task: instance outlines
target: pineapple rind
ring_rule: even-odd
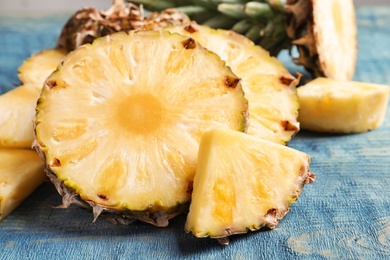
[[[222,238],[235,234],[244,233],[250,230],[254,231],[266,226],[270,228],[275,227],[288,211],[290,207],[290,203],[298,198],[305,184],[314,181],[315,176],[309,171],[310,157],[304,153],[285,146],[262,140],[246,134],[226,129],[211,129],[204,132],[201,142],[198,157],[198,166],[193,185],[192,199],[185,227],[186,232],[192,232],[195,237],[203,237]],[[223,185],[225,181],[227,189],[225,193],[215,193],[214,185]],[[219,210],[220,216],[216,215],[212,208]],[[231,198],[232,191],[235,195]]]
[[[368,83],[336,80],[327,78],[318,78],[297,89],[300,100],[300,110],[298,119],[303,129],[321,132],[340,133],[360,133],[375,129],[381,126],[385,117],[389,99],[390,87],[384,85]]]
[[[124,212],[128,212],[126,219],[137,219],[157,225],[166,225],[169,218],[183,211],[190,198],[188,187],[192,181],[195,171],[197,151],[202,131],[211,126],[227,127],[240,131],[245,130],[247,102],[238,79],[217,55],[205,49],[188,37],[166,32],[149,31],[114,34],[97,40],[92,44],[83,45],[67,56],[57,70],[47,80],[38,103],[35,124],[36,148],[47,165],[47,172],[52,180],[58,179],[57,188],[63,196],[64,207],[74,202],[94,208],[95,216],[108,214],[118,216]],[[138,116],[151,107],[137,108],[139,100],[147,100],[155,109],[148,110],[150,114],[165,115],[157,120],[144,120]],[[106,169],[119,177],[104,180]],[[138,113],[121,113],[129,106]],[[146,124],[144,132],[136,124]],[[123,51],[127,54],[115,55],[117,51]],[[111,163],[117,171],[111,171]],[[128,97],[131,102],[124,104]],[[175,56],[177,50],[181,56]],[[120,62],[121,57],[127,58]]]

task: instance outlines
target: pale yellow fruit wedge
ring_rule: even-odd
[[[32,84],[28,86],[33,86],[41,89],[43,85],[46,78],[56,69],[58,65],[66,55],[66,51],[61,49],[46,49],[34,54],[23,62],[21,66],[18,69],[18,76],[23,84]]]
[[[27,198],[37,187],[43,183],[46,177],[42,161],[36,152],[32,150],[22,149],[0,149],[0,221],[3,220]]]
[[[33,122],[35,114],[35,107],[41,91],[39,89],[29,85],[24,85],[11,90],[0,96],[0,147],[21,148],[31,148],[33,141]]]
[[[285,146],[257,138],[250,135],[227,129],[215,128],[204,132],[201,141],[198,156],[198,165],[193,184],[192,199],[185,227],[186,232],[192,232],[194,236],[201,237],[224,238],[233,234],[244,233],[248,230],[253,231],[265,226],[272,228],[276,226],[281,218],[289,211],[290,203],[296,200],[300,194],[304,184],[314,181],[315,176],[309,171],[310,156],[304,153]]]
[[[385,117],[389,99],[390,87],[385,85],[348,81],[342,81],[325,78],[318,78],[299,88],[298,89],[298,94],[300,101],[300,107],[298,119],[303,129],[321,132],[342,133],[360,133],[375,129],[382,125]]]

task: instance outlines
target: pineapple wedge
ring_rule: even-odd
[[[300,101],[299,120],[303,129],[321,132],[340,133],[360,133],[375,129],[382,125],[385,117],[389,99],[390,87],[385,85],[348,81],[343,81],[325,78],[318,78],[299,88],[298,89],[298,94]]]
[[[40,90],[34,86],[28,84],[14,88],[4,94],[0,95],[0,147],[19,148],[31,148],[34,139],[33,132],[33,122],[35,114],[35,107],[40,94]]]
[[[0,221],[7,217],[12,211],[40,185],[43,183],[46,178],[44,171],[44,166],[38,154],[34,150],[20,149],[0,149]]]
[[[192,199],[185,227],[186,232],[192,232],[195,237],[209,237],[221,239],[234,234],[245,233],[248,229],[253,231],[265,226],[272,228],[276,226],[281,218],[289,211],[290,203],[296,201],[305,184],[314,181],[315,177],[309,170],[310,159],[309,155],[291,148],[264,140],[232,130],[215,128],[204,132],[201,141],[198,156],[198,167],[194,178]]]
[[[189,189],[195,173],[198,147],[203,130],[215,126],[230,128],[240,131],[246,130],[247,103],[239,80],[218,56],[204,48],[191,38],[163,31],[140,31],[127,34],[123,32],[100,38],[90,44],[81,46],[69,54],[55,72],[47,79],[37,106],[37,113],[35,118],[36,148],[47,165],[48,174],[62,196],[64,207],[76,203],[93,209],[95,218],[101,214],[116,223],[127,223],[137,219],[159,226],[168,226],[168,220],[181,212],[189,201],[191,195]]]
[[[297,121],[299,105],[295,87],[298,81],[290,74],[280,61],[273,57],[271,57],[267,51],[256,45],[247,38],[234,32],[220,29],[218,30],[192,22],[190,25],[166,27],[166,30],[178,33],[192,37],[205,47],[219,55],[233,71],[242,81],[242,86],[249,103],[249,110],[250,124],[248,130],[248,134],[271,141],[282,144],[286,144],[299,130],[299,124]]]
[[[33,86],[41,90],[45,80],[55,69],[65,56],[67,52],[62,49],[46,49],[34,54],[24,61],[18,69],[18,76],[23,84],[32,84],[29,86]]]
[[[18,75],[23,85],[9,91],[0,96],[0,127],[0,147],[21,148],[31,148],[34,139],[33,134],[33,122],[35,114],[35,109],[37,101],[40,95],[40,92],[46,78],[54,71],[65,55],[65,51],[58,49],[47,49],[33,55],[24,61],[18,70]]]

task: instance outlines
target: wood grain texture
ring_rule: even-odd
[[[317,174],[317,182],[306,186],[298,202],[293,204],[291,210],[274,230],[265,230],[232,237],[229,247],[223,247],[211,239],[197,239],[183,231],[185,217],[181,216],[173,220],[168,228],[157,228],[146,224],[138,223],[127,226],[119,226],[100,220],[92,224],[92,214],[75,206],[65,210],[53,208],[62,202],[51,183],[45,183],[14,212],[0,224],[0,259],[186,259],[390,259],[390,113],[388,112],[383,126],[375,131],[353,135],[328,135],[301,131],[289,145],[312,155],[311,170]],[[66,17],[22,18],[1,17],[0,22],[0,91],[4,92],[18,84],[16,69],[23,60],[32,54],[44,48],[52,47]],[[355,79],[390,85],[390,27],[390,7],[373,8],[363,7],[357,10],[359,30],[359,50],[358,64]],[[288,56],[280,56],[292,72],[302,70],[292,65]]]

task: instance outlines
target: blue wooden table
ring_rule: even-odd
[[[51,183],[45,183],[10,216],[0,223],[0,259],[177,259],[380,259],[390,259],[390,108],[384,123],[380,129],[367,133],[355,135],[334,135],[318,134],[302,131],[291,141],[290,146],[308,153],[312,156],[311,170],[318,176],[316,182],[306,186],[298,202],[292,205],[292,209],[273,231],[266,230],[231,237],[229,246],[225,247],[210,239],[197,239],[183,231],[185,217],[181,216],[172,220],[168,228],[157,228],[147,224],[137,223],[127,226],[116,225],[100,220],[92,224],[92,214],[75,206],[65,209],[53,208],[62,202]],[[17,68],[26,57],[44,48],[52,47],[67,16],[28,18],[0,17],[0,92],[4,92],[18,84]],[[390,85],[390,7],[380,8],[360,7],[357,11],[359,31],[358,37],[360,50],[355,80],[372,82]],[[302,69],[294,66],[285,54],[281,58],[292,72]]]

